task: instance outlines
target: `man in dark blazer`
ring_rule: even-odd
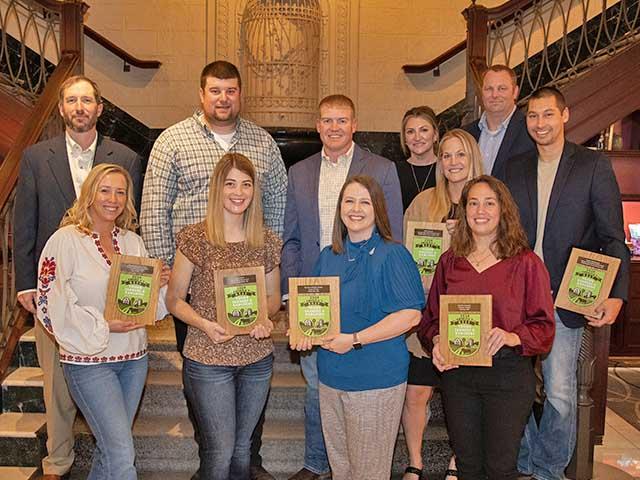
[[[542,417],[538,426],[532,414],[525,431],[518,463],[519,470],[539,480],[565,479],[564,471],[572,456],[576,437],[577,384],[576,371],[583,329],[586,324],[597,328],[614,322],[628,294],[630,255],[625,243],[620,191],[610,162],[604,155],[564,140],[564,126],[570,116],[563,95],[554,88],[545,87],[533,93],[528,103],[526,119],[528,130],[536,144],[536,150],[510,159],[506,169],[506,182],[519,208],[522,222],[531,247],[543,260],[550,274],[552,294],[556,296],[573,247],[579,248],[620,258],[621,264],[609,298],[597,307],[600,317],[583,316],[563,309],[556,309],[556,333],[551,351],[541,362],[546,396]]]
[[[15,260],[16,288],[20,304],[34,315],[35,307],[38,261],[44,245],[57,228],[64,214],[77,198],[82,183],[93,166],[102,163],[113,163],[123,166],[132,176],[137,201],[141,188],[141,163],[136,153],[125,146],[105,138],[96,132],[96,123],[104,108],[97,84],[83,76],[74,76],[64,82],[59,93],[59,111],[65,123],[65,134],[34,145],[25,150],[22,157],[15,204],[14,256]],[[76,409],[68,391],[60,364],[55,340],[47,334],[37,320],[35,325],[38,359],[44,375],[44,395],[48,437],[47,444],[48,456],[42,460],[43,479],[52,480],[66,477],[74,460],[74,439],[72,430]]]
[[[346,179],[359,174],[369,175],[379,182],[384,191],[393,237],[401,242],[403,214],[401,191],[396,169],[393,163],[387,159],[364,150],[352,141],[357,127],[353,102],[343,95],[332,95],[320,101],[317,127],[323,146],[322,151],[297,163],[289,169],[287,199],[285,211],[282,257],[281,261],[282,293],[287,294],[289,277],[310,276],[322,248],[331,244],[331,236],[339,192]],[[329,478],[329,466],[320,421],[318,382],[315,352],[301,355],[301,366],[307,385],[305,408],[305,454],[304,467],[289,480],[312,480]]]
[[[478,141],[483,157],[483,168],[484,172],[502,180],[504,179],[505,169],[509,159],[514,156],[534,149],[534,144],[527,131],[524,115],[516,106],[519,90],[515,73],[512,69],[504,65],[493,65],[486,70],[483,76],[482,95],[483,112],[480,119],[463,127],[467,131]]]

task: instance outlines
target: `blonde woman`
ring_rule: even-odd
[[[215,271],[222,269],[261,266],[265,267],[268,310],[271,316],[280,308],[279,270],[281,241],[275,233],[264,227],[260,191],[252,161],[239,153],[228,153],[217,162],[211,179],[206,217],[203,222],[186,227],[178,234],[176,259],[167,297],[168,310],[189,325],[184,350],[183,380],[186,394],[192,406],[200,437],[200,477],[209,480],[250,479],[250,439],[267,399],[272,372],[273,346],[270,336],[273,325],[255,327],[248,335],[230,336],[216,320]],[[186,298],[189,290],[191,296],[188,304]]]
[[[441,140],[438,160],[436,164],[436,186],[417,195],[405,213],[404,219],[405,235],[408,221],[446,222],[449,230],[453,231],[456,223],[454,219],[457,205],[466,182],[482,174],[482,157],[475,139],[468,133],[460,129],[455,129],[446,133]],[[416,334],[412,333],[407,340],[410,356],[409,377],[402,419],[402,423],[408,450],[410,463],[402,480],[416,480],[423,477],[422,442],[424,433],[428,420],[427,407],[433,393],[433,388],[440,385],[440,375],[433,366],[431,359],[417,340]],[[447,475],[455,478],[455,460],[452,456]],[[426,295],[429,285],[424,285]]]
[[[87,422],[96,440],[92,466],[87,478],[91,480],[135,480],[137,476],[134,464],[135,455],[131,427],[142,394],[147,372],[147,335],[145,329],[133,321],[117,321],[104,317],[107,286],[114,255],[148,256],[142,240],[134,231],[137,224],[133,200],[132,180],[128,172],[118,165],[100,164],[91,171],[83,185],[79,197],[62,220],[60,228],[49,239],[43,250],[39,263],[37,318],[57,341],[64,374],[71,395]],[[162,291],[156,315],[161,319],[166,313]],[[164,266],[160,283],[165,286],[169,277],[169,268]]]

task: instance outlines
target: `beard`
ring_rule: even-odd
[[[64,122],[66,127],[72,131],[78,133],[85,133],[91,130],[96,127],[97,121],[98,116],[83,116],[81,121],[76,120],[73,115],[64,115]]]

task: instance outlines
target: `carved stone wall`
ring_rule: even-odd
[[[316,0],[320,11],[319,53],[316,60],[317,64],[318,92],[316,99],[306,96],[294,105],[298,108],[306,109],[307,113],[291,111],[287,112],[282,111],[283,105],[266,107],[267,103],[275,104],[275,99],[271,92],[262,91],[258,96],[246,85],[244,98],[245,102],[243,114],[253,118],[264,126],[313,127],[318,99],[330,94],[341,93],[349,96],[357,102],[358,84],[357,66],[358,62],[358,43],[359,33],[358,24],[360,5],[360,0]],[[213,0],[208,3],[207,24],[207,61],[218,59],[225,59],[244,67],[242,37],[243,33],[243,16],[248,6],[252,7],[254,0]],[[247,82],[247,70],[243,68],[243,81]],[[285,4],[302,3],[290,0],[280,2]],[[273,114],[267,116],[267,109]],[[263,1],[254,3],[271,3]]]

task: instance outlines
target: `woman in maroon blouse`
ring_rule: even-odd
[[[468,182],[463,191],[458,212],[458,226],[452,236],[451,247],[441,258],[437,267],[418,335],[425,348],[431,348],[434,365],[443,373],[441,383],[449,433],[461,479],[516,479],[519,444],[535,398],[535,379],[530,357],[548,352],[551,347],[555,329],[549,275],[542,261],[530,249],[520,222],[517,208],[506,186],[494,177],[483,175]],[[458,367],[444,363],[439,340],[439,298],[440,294],[491,294],[493,327],[485,337],[484,348],[493,358],[493,367]]]

